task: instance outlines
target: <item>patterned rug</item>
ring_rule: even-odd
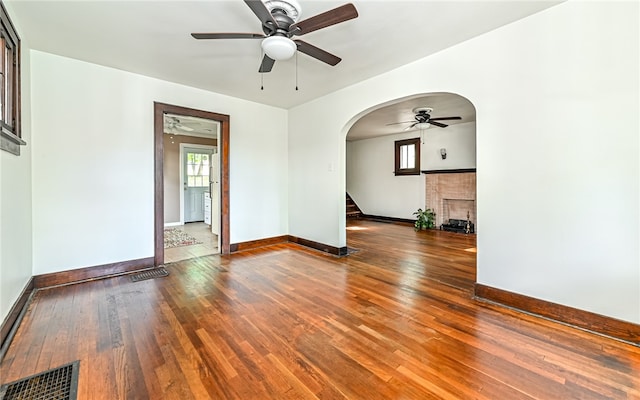
[[[195,238],[180,229],[176,228],[169,228],[164,230],[164,249],[176,247],[193,245],[202,243]]]

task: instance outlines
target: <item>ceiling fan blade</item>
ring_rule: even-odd
[[[358,17],[357,11],[354,5],[350,3],[344,5],[317,15],[291,25],[289,32],[294,35],[303,35],[311,32],[320,29],[346,21]]]
[[[267,37],[263,34],[247,33],[192,33],[191,36],[196,39],[261,39]]]
[[[338,57],[321,49],[301,40],[293,40],[297,45],[297,49],[301,52],[326,63],[330,65],[334,66],[340,62],[341,58]]]
[[[461,120],[462,118],[458,116],[454,117],[446,117],[430,118],[430,121],[447,120]]]
[[[413,124],[405,128],[404,131],[407,131],[413,129],[417,123],[413,123]]]
[[[415,123],[415,121],[402,121],[404,122],[389,123],[385,125],[388,126],[400,124],[411,123]]]
[[[431,120],[428,122],[432,125],[437,126],[442,128],[446,128],[448,125]]]
[[[259,69],[259,72],[262,73],[270,72],[275,62],[276,61],[272,59],[265,54]]]
[[[263,25],[273,31],[279,26],[276,21],[273,17],[271,13],[267,8],[262,1],[258,0],[244,0],[249,7],[259,19]]]

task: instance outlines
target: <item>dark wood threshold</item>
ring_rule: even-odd
[[[535,298],[476,283],[475,288],[475,299],[487,301],[546,318],[565,324],[626,342],[640,347],[640,325],[563,305]]]
[[[0,326],[0,360],[1,362],[23,318],[32,297],[35,292],[34,279],[31,277],[9,312]]]
[[[248,250],[280,243],[288,243],[289,239],[288,235],[283,235],[274,237],[243,242],[238,243],[234,243],[230,245],[230,250],[232,253],[241,251]]]
[[[466,169],[456,169],[436,170],[422,170],[421,173],[426,174],[438,174],[457,173],[469,173],[473,172],[474,173],[476,172],[476,168],[468,168]]]
[[[140,259],[120,262],[90,267],[38,275],[33,277],[34,285],[36,289],[41,289],[56,286],[78,283],[120,275],[142,270],[153,268],[154,264],[154,257],[149,257]]]
[[[360,218],[374,221],[394,223],[403,224],[408,224],[413,226],[415,224],[415,220],[410,219],[398,218],[394,217],[380,216],[365,214],[363,214]]]

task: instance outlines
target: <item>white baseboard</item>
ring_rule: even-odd
[[[172,222],[168,223],[164,223],[164,226],[165,228],[168,227],[183,226],[184,224],[180,222]]]

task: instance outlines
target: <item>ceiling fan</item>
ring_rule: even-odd
[[[415,114],[414,121],[406,121],[394,123],[387,124],[388,126],[392,125],[410,123],[412,124],[404,130],[408,130],[413,128],[424,129],[428,128],[431,125],[437,126],[445,129],[448,125],[436,121],[449,120],[461,120],[461,116],[443,117],[431,118],[430,113],[433,112],[433,109],[428,107],[416,107],[411,111]]]
[[[172,116],[165,115],[165,125],[167,129],[172,130],[179,130],[189,132],[194,131],[194,129],[188,126],[182,124],[179,118]]]
[[[297,50],[330,65],[334,66],[340,62],[341,58],[299,39],[292,40],[292,36],[299,36],[355,18],[359,15],[353,4],[349,3],[298,22],[302,9],[296,0],[243,0],[258,18],[262,25],[263,34],[259,33],[191,33],[195,39],[263,39],[261,46],[265,53],[259,69],[260,73],[270,72],[276,60],[285,60],[291,58]]]

